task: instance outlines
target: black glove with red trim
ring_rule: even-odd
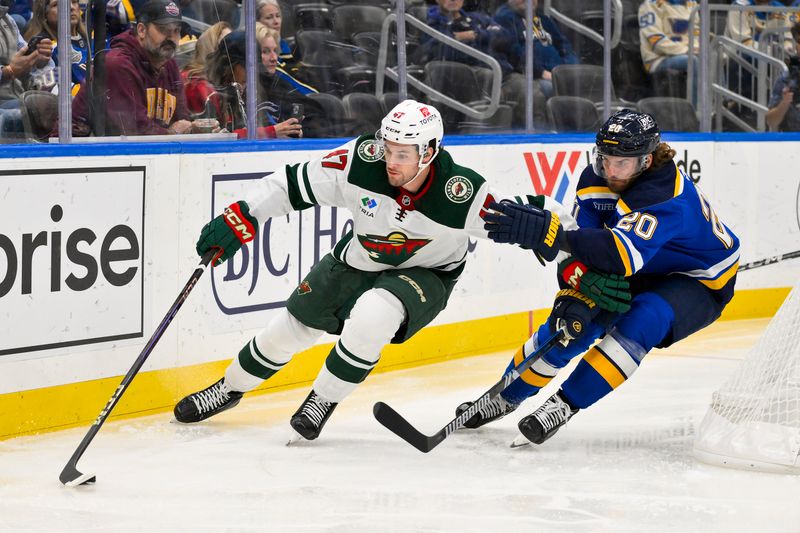
[[[202,256],[209,250],[216,247],[219,251],[212,262],[214,266],[221,264],[235,254],[243,244],[252,241],[255,237],[259,222],[250,214],[248,204],[243,201],[239,201],[226,208],[224,212],[203,227],[196,246],[197,254]]]

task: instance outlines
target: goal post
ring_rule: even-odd
[[[695,457],[701,461],[720,466],[783,473],[800,474],[800,282],[798,282],[768,325],[765,331],[734,373],[712,396],[711,404],[697,431],[693,449]]]

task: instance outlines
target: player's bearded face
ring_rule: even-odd
[[[390,184],[395,187],[403,186],[419,172],[419,156],[416,146],[399,144],[387,140],[384,145],[384,159],[386,163],[387,176]]]
[[[602,158],[603,169],[605,174],[605,179],[610,190],[618,193],[623,191],[628,188],[633,181],[638,176],[640,169],[640,157],[625,157],[604,155]]]

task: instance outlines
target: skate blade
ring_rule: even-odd
[[[526,437],[520,434],[512,441],[509,447],[513,449],[516,448],[520,448],[528,446],[532,444]]]

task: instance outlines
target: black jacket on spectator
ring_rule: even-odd
[[[259,104],[258,108],[259,124],[264,125],[274,125],[291,118],[292,104],[301,104],[303,108],[303,136],[309,138],[336,136],[332,133],[337,131],[337,126],[331,124],[320,105],[300,92],[296,87],[277,74],[271,76],[262,71],[259,75]]]
[[[427,15],[427,22],[430,27],[454,39],[455,32],[474,31],[476,36],[474,41],[463,43],[481,52],[491,55],[491,43],[495,36],[502,32],[502,28],[494,22],[488,15],[478,12],[468,12],[461,10],[461,17],[452,21],[444,14],[443,14],[438,5],[430,8]],[[442,60],[458,62],[474,65],[486,65],[468,55],[423,33],[423,47],[427,61]],[[504,72],[512,70],[511,66],[501,58],[497,58]]]

